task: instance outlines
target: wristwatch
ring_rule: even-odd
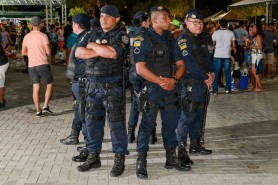
[[[179,80],[173,76],[171,77],[169,77],[175,80],[175,84],[177,84]]]

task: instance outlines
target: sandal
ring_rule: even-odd
[[[254,89],[254,92],[261,92],[262,90],[258,88]]]
[[[252,88],[249,88],[248,91],[250,92],[252,92],[256,89]]]

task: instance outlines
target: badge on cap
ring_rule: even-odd
[[[193,14],[192,13],[191,18],[195,19],[197,17],[195,16],[197,15]]]
[[[160,11],[164,9],[163,8],[162,6],[158,6],[157,9],[158,10]]]

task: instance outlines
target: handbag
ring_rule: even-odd
[[[0,66],[4,65],[8,63],[8,59],[1,44],[0,45]]]

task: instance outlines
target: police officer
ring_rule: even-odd
[[[120,175],[124,172],[125,166],[125,155],[129,154],[127,147],[128,141],[126,127],[124,123],[124,119],[123,110],[124,106],[123,101],[123,81],[122,77],[124,58],[128,48],[129,40],[125,32],[118,27],[116,25],[120,19],[119,9],[112,5],[106,5],[101,8],[100,21],[101,29],[92,31],[89,42],[83,42],[76,50],[76,57],[89,60],[86,61],[86,73],[88,81],[87,86],[86,112],[87,114],[85,119],[87,128],[87,138],[86,147],[89,152],[88,159],[76,168],[80,171],[87,171],[93,168],[97,168],[101,166],[100,155],[104,133],[104,125],[103,121],[106,114],[110,129],[112,144],[112,150],[115,154],[114,165],[110,173],[110,175],[115,177]]]
[[[140,113],[138,109],[138,98],[139,92],[143,89],[143,85],[144,79],[136,73],[136,72],[133,53],[133,39],[137,36],[142,32],[146,31],[147,27],[149,29],[150,21],[148,16],[146,12],[140,11],[133,16],[132,23],[135,27],[135,31],[131,34],[130,35],[130,55],[129,53],[130,62],[131,66],[129,70],[129,80],[132,85],[132,100],[130,112],[130,115],[128,123],[128,139],[129,143],[132,143],[135,139],[135,129],[137,125],[139,114]],[[150,138],[150,144],[154,144],[157,140],[156,133],[156,127],[154,127]]]
[[[78,79],[84,76],[85,72],[85,61],[81,59],[77,58],[75,58],[73,54],[72,54],[74,62],[75,62],[75,68],[69,68],[71,67],[67,68],[70,70],[72,69],[72,77],[68,76],[72,81],[72,91],[74,95],[76,98],[76,105],[74,108],[74,118],[72,123],[72,127],[71,134],[67,137],[64,139],[59,140],[62,144],[69,145],[75,145],[79,144],[79,135],[82,128],[83,123],[85,123],[85,117],[80,114],[79,107],[79,101],[80,103],[79,94],[79,84],[83,85],[78,82]],[[87,14],[81,13],[75,15],[72,19],[73,23],[72,28],[73,26],[73,32],[78,35],[77,38],[77,45],[80,44],[81,40],[83,41],[85,33],[88,31],[89,26],[90,22],[90,18]],[[74,49],[72,51],[74,54]]]
[[[177,128],[178,154],[178,158],[185,164],[194,164],[192,160],[189,157],[186,150],[187,136],[189,132],[190,146],[189,153],[196,154],[210,154],[213,152],[200,145],[200,134],[204,118],[204,114],[206,98],[207,93],[213,82],[214,78],[212,59],[205,39],[202,35],[203,25],[203,16],[199,10],[191,9],[186,13],[185,22],[187,27],[179,36],[175,45],[175,50],[178,50],[180,54],[180,59],[184,60],[186,67],[186,72],[182,79],[182,88],[181,95],[182,113]]]
[[[160,6],[153,6],[150,11],[150,15],[152,26],[144,32],[141,32],[138,36],[134,38],[133,47],[134,60],[136,64],[136,72],[147,81],[145,84],[146,85],[140,93],[139,100],[139,108],[143,113],[141,123],[139,128],[137,144],[137,149],[138,155],[136,169],[136,174],[138,178],[144,179],[148,178],[146,157],[149,149],[149,137],[153,128],[158,110],[161,112],[162,124],[162,132],[164,147],[166,151],[166,162],[164,167],[168,169],[176,168],[177,170],[184,171],[190,170],[191,166],[181,164],[176,155],[176,134],[175,132],[180,114],[180,109],[178,105],[177,88],[176,82],[182,77],[185,69],[184,62],[181,60],[176,60],[175,55],[173,52],[174,38],[168,30],[167,32],[170,23],[169,12],[167,8]]]

